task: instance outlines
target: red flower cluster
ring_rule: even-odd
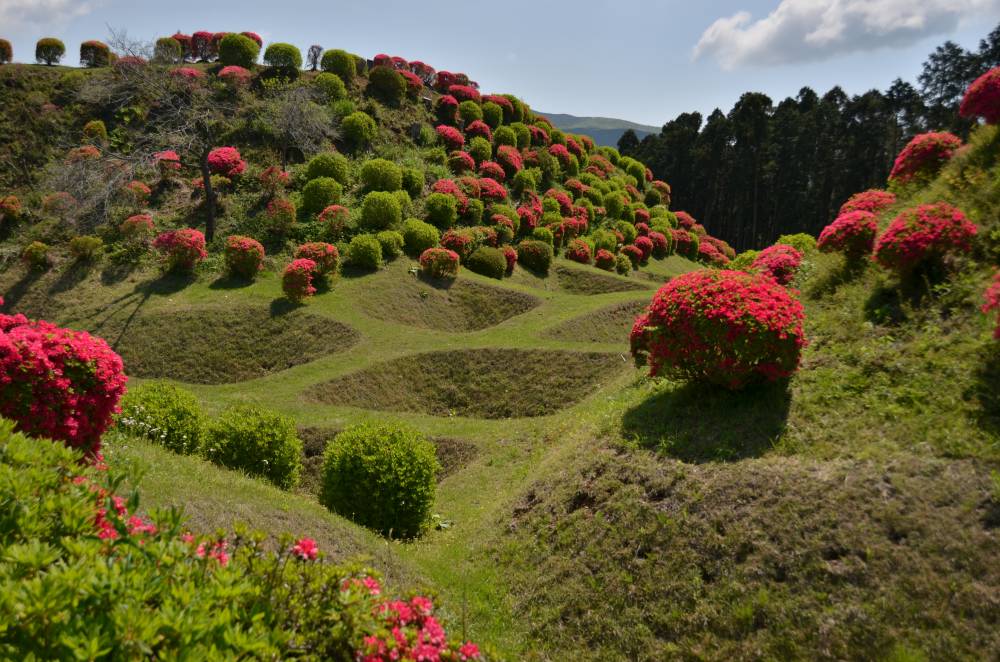
[[[142,182],[137,180],[134,180],[125,185],[125,189],[137,204],[145,204],[151,194],[151,190],[149,186]]]
[[[296,210],[294,204],[286,198],[274,198],[268,204],[265,210],[265,215],[268,221],[269,229],[276,234],[283,234],[290,230],[295,223],[296,219]]]
[[[456,254],[463,260],[467,259],[476,247],[476,238],[472,232],[467,229],[455,230],[457,229],[450,229],[443,234],[440,240],[441,246]]]
[[[201,70],[190,67],[177,67],[170,70],[170,75],[176,78],[192,81],[203,78],[205,74]]]
[[[459,103],[455,97],[448,95],[442,95],[436,102],[435,109],[438,119],[445,124],[454,124],[456,120],[458,107]]]
[[[875,245],[875,260],[884,267],[893,269],[902,274],[909,272],[916,266],[929,260],[939,259],[950,253],[970,251],[972,246],[971,242],[978,232],[976,226],[968,220],[962,212],[948,203],[939,202],[905,210],[892,221]]]
[[[474,120],[465,126],[465,134],[470,138],[478,136],[492,143],[493,138],[492,131],[489,126],[483,120]]]
[[[571,157],[572,156],[566,146],[557,143],[552,145],[548,149],[549,153],[558,160],[561,166],[565,168],[569,166]]]
[[[446,148],[450,151],[460,150],[464,147],[465,139],[463,135],[458,129],[443,124],[436,127],[436,131]]]
[[[992,283],[986,291],[984,295],[985,302],[982,308],[982,312],[988,314],[992,312],[1000,312],[1000,270],[994,276]],[[998,316],[997,322],[994,332],[994,339],[1000,339],[1000,316]]]
[[[419,263],[422,271],[427,275],[433,278],[454,278],[458,276],[460,259],[458,252],[444,248],[429,248],[422,253],[419,259]]]
[[[404,79],[406,83],[407,93],[411,98],[416,98],[424,87],[424,83],[421,77],[409,71],[403,70],[397,71]]]
[[[876,214],[896,203],[896,195],[887,191],[876,189],[870,189],[870,190],[854,194],[843,204],[839,211],[839,216],[854,211],[864,211]]]
[[[253,76],[250,71],[238,65],[229,65],[221,69],[218,73],[218,77],[225,82],[235,87],[245,87],[249,85]]]
[[[157,167],[162,177],[167,177],[174,172],[180,170],[181,166],[179,155],[174,150],[167,150],[156,153],[154,156]]]
[[[313,260],[301,258],[292,261],[284,270],[282,280],[282,289],[287,298],[296,303],[315,294],[316,289],[313,285],[313,279],[316,274],[317,264]]]
[[[398,600],[379,603],[375,608],[374,614],[380,625],[379,632],[365,637],[362,648],[357,653],[358,662],[386,662],[398,660],[422,660],[427,661],[450,660],[466,661],[482,659],[478,647],[469,641],[454,648],[449,642],[444,629],[433,616],[434,606],[431,600],[422,596],[416,596],[407,601]]]
[[[507,272],[508,274],[512,273],[517,262],[517,250],[512,246],[506,245],[501,248],[507,264]]]
[[[454,197],[456,200],[459,214],[464,214],[468,208],[468,197],[465,193],[454,180],[446,179],[439,179],[431,186],[432,192],[442,193]]]
[[[505,121],[509,121],[509,119],[513,117],[515,110],[512,102],[506,97],[499,95],[492,94],[483,96],[483,102],[491,102],[501,107]]]
[[[109,426],[124,392],[127,380],[121,359],[104,341],[85,332],[60,328],[46,321],[32,321],[21,315],[0,315],[0,415],[14,421],[20,431],[33,436],[58,440],[93,454],[98,453],[101,436]]]
[[[671,228],[671,234],[675,248],[677,254],[690,259],[694,259],[698,256],[699,250],[699,243],[687,230]]]
[[[312,260],[316,265],[316,274],[323,276],[336,272],[340,261],[340,256],[337,247],[331,244],[322,242],[311,242],[300,245],[295,251],[294,256],[297,259],[305,259]]]
[[[642,262],[647,261],[652,254],[654,247],[653,241],[647,236],[639,236],[633,241],[634,245],[642,251]]]
[[[581,239],[574,239],[569,242],[565,254],[568,259],[584,264],[589,264],[591,260],[591,250],[589,245]]]
[[[0,221],[7,221],[5,220],[16,221],[21,217],[22,208],[20,199],[13,195],[8,195],[0,198]]]
[[[684,211],[676,211],[676,215],[679,227],[685,230],[693,230],[697,222],[691,215]]]
[[[130,217],[123,221],[119,228],[122,235],[127,239],[139,239],[151,236],[154,231],[154,222],[152,216],[148,214],[137,214]]]
[[[821,232],[817,244],[818,249],[822,252],[842,252],[850,261],[856,261],[872,252],[878,230],[877,223],[877,218],[874,213],[862,210],[855,210],[840,214],[837,218]]]
[[[974,81],[966,91],[959,109],[960,116],[969,118],[982,117],[988,125],[1000,123],[1000,67],[994,67]]]
[[[628,257],[632,264],[633,268],[637,268],[644,258],[643,250],[639,247],[633,244],[622,246],[621,253]]]
[[[491,161],[483,161],[478,168],[479,174],[484,177],[492,179],[499,182],[504,180],[506,176],[504,169],[498,163]]]
[[[782,244],[775,244],[760,251],[750,266],[755,270],[769,276],[782,285],[788,285],[794,277],[803,259],[802,253],[790,245]]]
[[[944,132],[933,132],[916,135],[904,148],[896,158],[889,178],[890,182],[896,181],[904,184],[919,176],[936,172],[940,167],[952,157],[962,144],[959,138],[950,133]]]
[[[712,383],[736,390],[757,379],[775,380],[790,376],[798,367],[801,350],[806,344],[803,328],[803,307],[786,289],[769,278],[737,271],[700,270],[675,277],[658,291],[646,312],[637,318],[630,336],[631,350],[638,366],[649,365],[651,376],[665,374],[672,377]]]
[[[259,176],[259,181],[263,190],[270,195],[274,195],[283,190],[289,183],[291,178],[290,173],[281,169],[280,166],[272,165],[262,171]]]
[[[555,200],[559,205],[561,214],[565,216],[571,215],[573,212],[573,206],[572,201],[569,196],[565,193],[552,188],[547,191],[544,195],[545,198],[549,198]]]
[[[297,541],[290,549],[291,554],[297,557],[301,560],[315,560],[318,558],[319,550],[315,540],[311,538],[305,537]]]
[[[76,163],[82,161],[99,159],[101,155],[100,149],[93,145],[85,145],[69,150],[66,161],[69,163]]]
[[[226,243],[224,251],[225,264],[229,273],[247,279],[253,279],[262,268],[265,252],[263,245],[254,239],[246,236],[233,235],[226,238]]]
[[[660,259],[667,257],[670,251],[670,243],[666,236],[662,233],[655,231],[650,231],[648,235],[653,245],[652,255],[657,258]]]
[[[496,159],[509,178],[523,169],[523,160],[520,153],[516,148],[509,145],[502,145],[497,148],[496,155]]]
[[[548,132],[541,128],[535,125],[528,126],[531,137],[531,144],[535,146],[545,146],[549,144],[550,140]]]
[[[466,152],[456,150],[450,153],[448,162],[451,169],[455,174],[461,174],[475,170],[475,162],[472,156]]]
[[[669,184],[660,180],[653,180],[651,183],[651,187],[659,193],[661,198],[662,204],[669,206],[671,201],[671,188]],[[590,161],[593,162],[593,156]]]
[[[165,232],[156,237],[152,246],[162,253],[168,270],[190,271],[207,256],[205,238],[202,232],[191,228],[183,229]]]
[[[318,220],[325,228],[328,236],[334,239],[339,238],[345,228],[350,217],[350,212],[346,207],[339,205],[332,205],[325,208],[318,216]]]
[[[698,256],[701,261],[708,265],[715,267],[722,267],[728,264],[730,260],[712,242],[703,240],[698,244]]]
[[[488,177],[484,177],[479,180],[480,191],[482,199],[495,202],[501,202],[507,199],[507,190],[500,182]]]
[[[611,271],[615,268],[616,258],[613,253],[605,249],[598,249],[595,256],[595,266],[606,271]]]
[[[479,91],[470,85],[454,84],[447,88],[448,94],[460,102],[463,101],[473,101],[477,103],[481,103],[481,95]],[[447,72],[440,72],[439,75]]]
[[[240,153],[236,147],[219,147],[210,151],[207,158],[209,168],[212,173],[224,176],[230,178],[241,174],[245,171],[247,164],[241,157]]]

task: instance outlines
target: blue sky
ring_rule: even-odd
[[[544,111],[616,117],[658,126],[683,111],[729,109],[743,91],[763,91],[777,101],[808,85],[822,93],[837,83],[853,94],[887,86],[896,76],[915,82],[921,64],[932,48],[949,38],[971,49],[1000,21],[1000,0],[725,0],[708,2],[640,0],[445,2],[437,0],[380,0],[376,2],[305,1],[276,3],[178,0],[0,0],[0,36],[13,41],[16,61],[30,61],[36,38],[53,35],[66,41],[72,65],[81,40],[107,37],[108,26],[126,29],[131,37],[149,39],[179,31],[257,31],[268,41],[290,41],[304,50],[311,44],[343,48],[369,57],[380,52],[423,60],[440,69],[466,72],[488,92],[511,92]]]

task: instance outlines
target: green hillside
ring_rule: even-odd
[[[279,489],[260,471],[225,468],[214,437],[191,455],[168,451],[166,440],[123,418],[100,439],[105,463],[141,496],[141,515],[182,507],[190,533],[208,536],[246,524],[271,536],[308,536],[333,563],[363,563],[380,571],[386,596],[430,595],[450,636],[478,643],[489,660],[976,659],[1000,647],[1000,353],[982,299],[1000,258],[1000,130],[984,124],[941,168],[894,189],[894,201],[876,214],[880,237],[903,210],[937,201],[953,204],[979,229],[972,245],[909,279],[873,262],[816,250],[812,237],[784,238],[803,248],[785,283],[753,254],[740,255],[671,203],[669,184],[652,180],[643,164],[538,114],[515,95],[483,95],[467,77],[385,58],[371,64],[345,54],[318,73],[256,65],[243,83],[220,77],[224,62],[159,64],[134,61],[84,70],[24,65],[0,65],[0,214],[0,309],[103,337],[123,361],[130,391],[168,382],[190,393],[209,430],[235,406],[250,405],[292,420],[297,440],[293,488]],[[635,367],[629,331],[663,285],[704,273],[751,283],[803,307],[806,344],[789,377],[753,380],[741,390]],[[432,506],[419,536],[384,535],[355,523],[361,514],[324,508],[325,467],[338,434],[366,422],[407,426],[429,441],[438,463]],[[263,255],[246,279],[235,272],[229,237],[258,241]],[[12,484],[26,453],[7,451],[9,431],[0,425],[0,478]],[[457,278],[431,275],[427,251],[455,250]],[[188,264],[172,248],[193,228],[210,236]],[[0,320],[1,365],[14,365],[14,319]],[[292,267],[307,254],[313,293],[291,287]],[[0,412],[29,433],[42,423],[1,404]],[[705,352],[717,359],[742,340],[735,335]],[[325,277],[316,262],[335,250],[339,263]],[[373,481],[352,488],[376,501]],[[279,639],[286,656],[311,655]],[[0,535],[0,548],[28,554]]]
[[[552,121],[554,125],[565,131],[579,133],[591,137],[597,145],[616,147],[621,136],[629,128],[635,132],[639,140],[650,134],[657,135],[661,128],[618,119],[601,117],[584,117],[558,113],[549,113],[538,111]]]

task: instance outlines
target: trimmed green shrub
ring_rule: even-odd
[[[321,177],[331,177],[344,186],[349,185],[350,163],[344,155],[336,152],[326,152],[314,156],[309,162],[306,169],[306,180],[312,180]]]
[[[481,225],[484,209],[484,204],[480,199],[470,198],[467,203],[466,210],[462,216],[463,220],[472,225]]]
[[[105,123],[101,120],[91,120],[84,125],[82,133],[85,141],[92,143],[103,143],[107,141],[108,135]]]
[[[473,158],[477,164],[490,160],[492,156],[492,146],[490,142],[480,136],[475,136],[469,141],[467,151]]]
[[[611,191],[604,196],[603,201],[603,205],[605,208],[607,217],[611,219],[617,219],[621,218],[622,212],[625,205],[622,193],[618,191]]]
[[[382,261],[382,254],[381,245],[377,238],[371,234],[362,234],[353,237],[347,250],[346,262],[354,267],[375,270],[381,267]]]
[[[779,236],[774,243],[789,245],[793,247],[804,255],[817,251],[817,242],[814,236],[804,233],[797,233],[795,234],[787,234]]]
[[[389,66],[377,66],[370,71],[368,89],[370,95],[391,106],[399,106],[406,92],[406,81],[399,73]]]
[[[759,251],[753,249],[749,249],[737,255],[734,259],[730,261],[726,268],[730,270],[750,271],[752,269],[752,265],[759,253]]]
[[[252,69],[259,55],[260,46],[252,39],[241,34],[229,33],[219,41],[218,54],[219,62],[225,66],[240,66],[246,69]]]
[[[549,243],[543,241],[533,240],[527,240],[521,242],[517,247],[518,259],[518,263],[527,268],[543,274],[547,274],[549,270],[554,255],[553,246]]]
[[[207,426],[203,454],[209,460],[224,467],[241,470],[251,475],[263,478],[283,489],[290,489],[298,483],[301,464],[302,444],[298,438],[294,421],[290,418],[275,412],[248,405],[237,405],[226,410]]]
[[[129,389],[122,401],[122,411],[117,420],[119,426],[133,434],[147,438],[177,453],[188,454],[198,452],[202,445],[206,420],[198,400],[191,392],[169,383],[153,381]]]
[[[403,216],[408,216],[410,213],[412,204],[412,200],[407,192],[403,190],[392,191],[391,193],[397,200],[400,206],[401,214]]]
[[[400,189],[402,185],[402,172],[399,166],[388,160],[379,158],[366,161],[362,166],[360,173],[360,178],[363,188],[367,191],[395,191]]]
[[[29,268],[42,271],[49,269],[52,265],[50,254],[50,246],[41,241],[33,241],[22,250],[21,259]]]
[[[296,46],[286,43],[277,42],[269,44],[264,54],[264,62],[269,66],[279,69],[296,71],[302,67],[302,56],[300,51]]]
[[[615,268],[616,272],[623,275],[630,274],[633,268],[632,262],[628,256],[620,253],[616,256]]]
[[[517,136],[513,129],[507,126],[500,126],[494,133],[494,142],[496,146],[506,145],[514,147],[517,147]]]
[[[356,111],[343,119],[341,125],[344,136],[348,143],[356,149],[360,149],[368,145],[378,134],[377,126],[374,120],[367,114],[361,111]]]
[[[613,253],[616,251],[617,245],[617,236],[612,232],[605,229],[598,229],[593,233],[592,238],[595,250],[603,249]]]
[[[495,103],[491,102],[487,102],[482,105],[482,120],[492,129],[496,129],[502,124],[503,116],[503,111],[501,107]]]
[[[503,252],[499,249],[487,246],[482,246],[472,253],[465,262],[465,266],[470,270],[481,275],[496,279],[502,279],[507,270],[507,262]]]
[[[328,103],[342,100],[348,97],[346,87],[342,79],[336,75],[331,73],[324,72],[318,74],[315,78],[313,82],[317,89],[321,92]]]
[[[510,125],[510,127],[515,133],[517,137],[517,141],[516,146],[520,149],[528,148],[531,144],[531,136],[530,129],[523,122],[515,122]]]
[[[323,71],[337,75],[346,85],[350,86],[357,74],[357,67],[354,56],[344,50],[338,49],[334,49],[325,51],[321,60],[321,67]]]
[[[519,171],[515,174],[511,181],[511,187],[514,193],[519,196],[523,195],[527,191],[536,192],[541,176],[541,171],[536,168],[530,168]]]
[[[425,208],[427,212],[427,220],[439,229],[446,230],[452,227],[455,223],[457,219],[457,201],[453,196],[442,193],[435,193],[430,194],[425,201]]]
[[[438,230],[435,226],[415,218],[411,218],[404,221],[402,228],[402,233],[406,253],[417,258],[424,250],[437,246],[440,240],[440,234]]]
[[[104,243],[102,239],[95,236],[84,235],[72,238],[69,243],[69,249],[71,254],[77,261],[86,262],[95,260],[103,251]]]
[[[420,196],[424,188],[425,180],[423,171],[417,168],[409,167],[404,167],[402,170],[402,189],[406,191],[412,199]]]
[[[552,231],[546,227],[535,227],[532,232],[532,238],[538,241],[542,241],[552,246],[554,243],[554,236]]]
[[[426,524],[434,501],[436,485],[436,474],[439,469],[434,446],[419,433],[409,428],[388,425],[362,424],[343,431],[328,444],[324,454],[320,500],[330,510],[387,536],[399,538],[412,538],[418,535]]]
[[[49,66],[59,63],[66,51],[64,43],[58,39],[49,37],[40,39],[36,42],[35,58],[38,63],[42,63]]]
[[[362,204],[361,217],[361,226],[366,229],[373,230],[378,230],[390,228],[396,226],[401,222],[402,216],[401,206],[399,200],[392,192],[375,191],[367,194]]]
[[[622,233],[624,240],[623,244],[632,244],[638,236],[638,230],[634,225],[625,221],[620,221],[614,225],[615,229]]]
[[[386,230],[377,233],[376,237],[381,247],[383,258],[388,261],[393,260],[402,255],[404,244],[404,237],[400,232],[391,230]]]
[[[480,105],[471,100],[467,100],[460,103],[458,107],[458,115],[464,122],[467,125],[474,121],[482,119],[482,110]]]
[[[327,207],[339,202],[343,191],[341,184],[335,179],[331,177],[318,177],[311,180],[302,188],[302,207],[306,214],[317,214]]]
[[[181,43],[172,37],[164,37],[157,39],[154,49],[153,62],[160,64],[171,64],[180,63],[183,53]]]

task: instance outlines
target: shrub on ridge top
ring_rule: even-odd
[[[961,140],[955,135],[945,132],[931,132],[915,136],[903,149],[896,158],[889,176],[889,182],[903,184],[934,175],[944,163],[948,161],[961,146]]]
[[[390,67],[384,66],[376,66],[369,73],[369,91],[378,99],[390,106],[399,106],[407,90],[406,81],[399,73]]]
[[[875,214],[895,204],[896,200],[895,194],[887,191],[876,189],[872,189],[866,191],[854,194],[841,206],[838,215],[842,215],[854,211],[863,211]]]
[[[269,66],[279,69],[289,71],[296,71],[302,67],[302,58],[300,50],[294,45],[286,43],[275,42],[268,45],[264,55],[264,62]]]
[[[66,50],[63,42],[55,38],[48,37],[40,39],[36,42],[35,58],[38,63],[42,63],[49,66],[59,63]]]
[[[646,312],[636,319],[630,338],[631,350],[637,366],[649,365],[651,376],[663,375],[693,381],[702,381],[736,390],[758,379],[772,381],[790,376],[798,368],[801,351],[806,343],[803,328],[803,307],[787,290],[771,278],[734,271],[699,270],[675,277],[658,291]]]
[[[959,108],[959,113],[962,117],[969,118],[982,117],[988,125],[1000,123],[1000,67],[994,67],[976,79],[966,90]]]
[[[904,277],[921,266],[940,267],[943,260],[949,256],[970,251],[978,229],[959,209],[947,203],[940,202],[907,209],[898,215],[878,239],[875,246],[875,259],[881,266],[891,269]]]
[[[122,401],[121,413],[116,421],[119,426],[138,436],[147,438],[176,453],[191,454],[200,451],[206,420],[198,401],[192,393],[170,383],[153,381],[130,389]]]
[[[324,52],[321,61],[321,67],[324,72],[328,72],[337,75],[349,87],[357,74],[357,66],[353,56],[349,53],[340,49],[332,49]]]
[[[204,456],[213,462],[228,468],[242,470],[249,474],[263,478],[283,489],[290,489],[298,483],[301,461],[302,445],[297,436],[294,421],[283,415],[252,406],[238,405],[226,410],[207,426],[204,444]]]
[[[253,68],[259,54],[260,46],[252,39],[244,35],[231,33],[226,35],[218,42],[218,60],[224,66],[239,66],[249,70]]]
[[[387,536],[413,539],[425,527],[433,504],[436,485],[435,477],[439,467],[433,445],[413,429],[386,425],[363,424],[346,429],[331,441],[324,452],[320,501],[330,510]]]
[[[233,235],[227,237],[224,252],[225,263],[228,272],[232,275],[249,280],[255,278],[258,272],[262,269],[265,255],[264,247],[260,243],[251,237]]]
[[[433,247],[425,250],[421,253],[419,260],[422,272],[433,278],[454,278],[458,276],[460,261],[460,256],[455,251],[444,248]]]

